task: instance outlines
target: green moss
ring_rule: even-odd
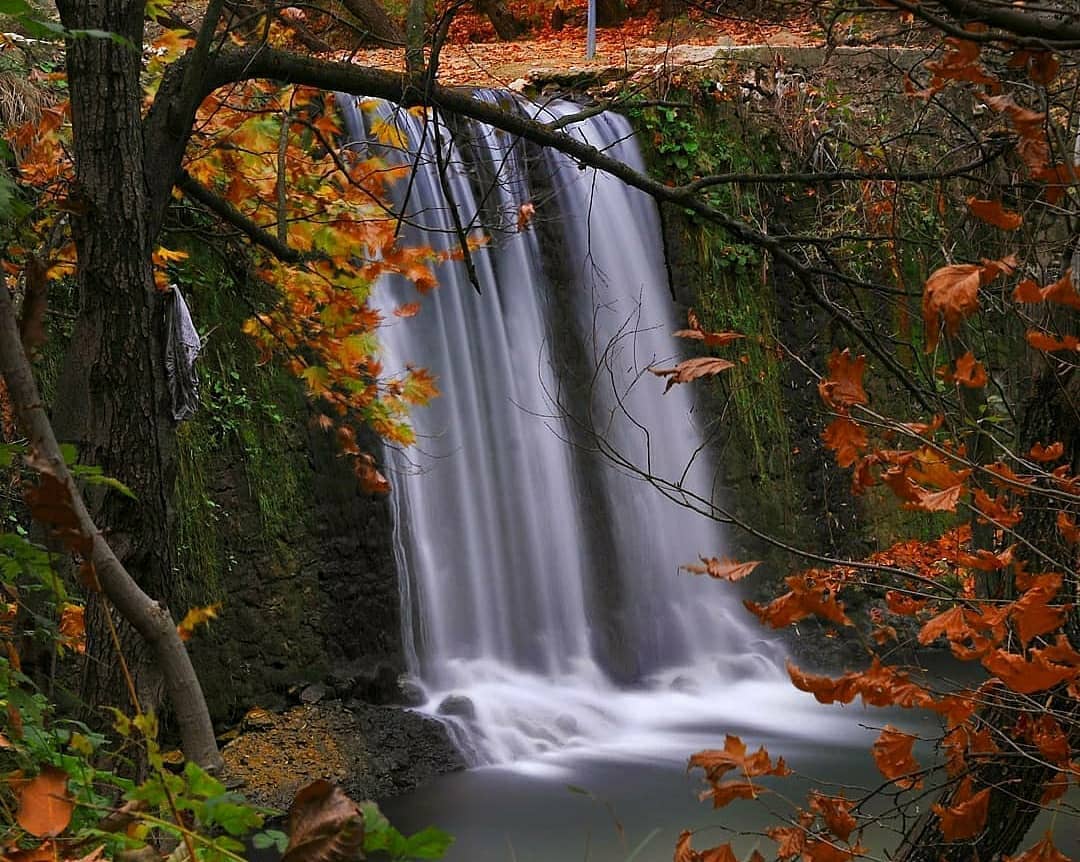
[[[197,365],[200,378],[200,410],[178,429],[178,471],[175,495],[179,560],[190,603],[219,601],[224,595],[224,583],[236,561],[236,546],[256,546],[273,551],[274,558],[289,545],[279,540],[290,522],[303,521],[306,476],[296,457],[307,412],[300,387],[285,371],[260,363],[253,347],[239,329],[253,308],[219,260],[194,243],[171,237],[172,242],[192,255],[177,270],[178,283],[185,287],[197,326],[206,343]],[[224,475],[240,472],[247,486],[243,490],[256,503],[259,515],[258,535],[237,535],[251,526],[233,523],[234,514],[217,499],[231,490],[214,484]]]

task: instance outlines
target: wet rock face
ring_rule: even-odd
[[[298,691],[317,683],[325,688],[324,696],[380,703],[401,703],[397,680],[404,669],[401,641],[398,590],[387,499],[363,494],[346,462],[337,457],[330,436],[310,426],[306,414],[285,420],[281,432],[287,439],[289,463],[301,486],[302,516],[287,519],[275,530],[268,529],[245,472],[245,455],[238,450],[213,453],[214,477],[207,490],[221,519],[206,528],[218,531],[226,566],[215,591],[207,594],[204,602],[221,601],[224,609],[215,624],[193,641],[193,654],[215,723],[222,727],[235,723],[252,705],[277,710],[295,702]],[[364,441],[369,450],[378,451],[377,441]],[[191,604],[199,604],[204,596],[194,595]]]

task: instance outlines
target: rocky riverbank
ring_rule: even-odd
[[[227,781],[256,803],[283,810],[287,808],[297,790],[316,779],[324,778],[342,785],[354,799],[380,799],[407,792],[438,775],[464,769],[464,761],[450,742],[441,723],[406,709],[352,702],[346,707],[340,700],[298,705],[279,714],[260,709],[250,710],[243,724],[223,746]]]

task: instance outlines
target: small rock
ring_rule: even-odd
[[[695,680],[685,675],[681,675],[674,678],[669,685],[670,689],[674,691],[689,694],[695,694],[699,692],[699,686]]]
[[[580,735],[580,730],[576,718],[571,715],[563,714],[556,717],[555,723],[556,727],[563,733],[569,736]]]
[[[275,718],[273,714],[266,710],[260,707],[254,707],[244,714],[242,722],[243,731],[257,731],[269,729],[275,725]]]
[[[422,706],[428,699],[423,687],[413,679],[407,677],[403,677],[398,680],[398,686],[400,694],[400,703],[405,706],[411,707]]]
[[[467,720],[474,720],[476,716],[475,706],[471,699],[463,695],[452,694],[443,699],[438,708],[437,712],[442,715],[455,716],[463,718]]]
[[[304,688],[300,694],[300,702],[308,704],[316,704],[326,698],[328,691],[326,686],[320,683],[315,683]]]

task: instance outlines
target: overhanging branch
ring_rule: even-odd
[[[253,242],[269,251],[280,260],[287,263],[299,263],[305,258],[302,254],[265,230],[226,201],[215,194],[192,177],[186,171],[182,171],[175,185],[187,196],[215,214],[224,221],[236,228]]]

